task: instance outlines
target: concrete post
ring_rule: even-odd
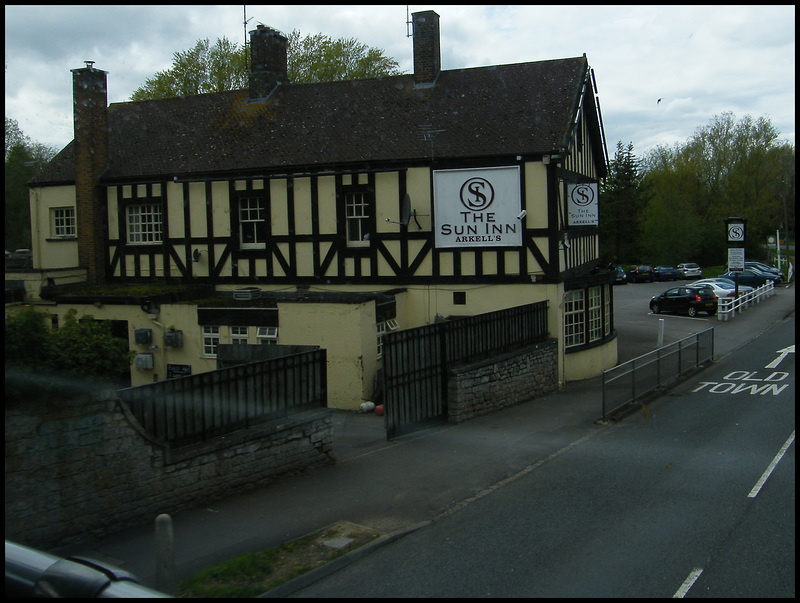
[[[160,514],[155,521],[156,557],[156,590],[172,596],[177,595],[177,587],[175,578],[174,563],[174,541],[171,515],[165,514]]]

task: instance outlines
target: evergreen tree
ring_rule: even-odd
[[[631,143],[625,146],[619,141],[614,157],[610,162],[608,174],[600,189],[599,217],[600,227],[600,255],[604,262],[620,262],[633,263],[641,260],[641,251],[639,236],[642,213],[649,199],[649,192]]]

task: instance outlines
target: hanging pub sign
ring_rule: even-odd
[[[568,226],[595,226],[599,224],[598,215],[598,185],[595,183],[569,183],[567,186],[568,210]]]
[[[524,214],[521,209],[520,167],[516,166],[486,168],[442,170],[434,170],[434,210],[435,244],[436,248],[501,247],[517,247],[522,245],[522,221]]]

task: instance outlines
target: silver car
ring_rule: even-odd
[[[697,263],[682,263],[677,266],[678,273],[685,279],[702,277],[702,270]]]

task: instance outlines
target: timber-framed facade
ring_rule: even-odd
[[[196,372],[215,368],[214,346],[228,343],[322,345],[329,349],[329,364],[343,367],[341,379],[329,378],[332,405],[353,409],[371,396],[380,359],[380,333],[544,300],[548,302],[550,333],[559,340],[561,381],[592,376],[616,363],[612,274],[598,266],[598,222],[574,218],[570,197],[580,185],[595,196],[608,164],[593,74],[585,57],[450,71],[439,69],[438,14],[428,11],[414,14],[415,74],[366,80],[297,85],[286,82],[285,36],[261,25],[251,33],[254,61],[249,90],[172,99],[111,104],[96,99],[97,90],[106,91],[106,73],[90,66],[73,70],[77,137],[31,183],[31,209],[35,235],[34,261],[59,315],[72,307],[101,319],[127,320],[130,334],[141,327],[184,332],[184,347],[153,350],[153,369],[132,369],[132,384],[167,378],[170,364]],[[156,313],[132,304],[88,304],[60,287],[84,279],[90,283],[203,285],[233,303],[160,303]],[[100,136],[108,154],[98,167],[81,165],[81,149]],[[77,126],[87,105],[93,106],[95,123],[79,131]],[[73,237],[62,225],[74,221]]]

